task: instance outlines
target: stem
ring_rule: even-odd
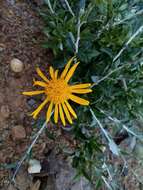
[[[128,20],[129,20],[139,15],[143,14],[143,9],[139,11],[135,13],[135,14],[123,19],[124,20],[119,21],[114,23],[113,26],[116,26],[121,24]]]
[[[69,11],[74,18],[75,15],[70,6],[67,0],[64,0],[67,6]]]
[[[111,27],[115,27],[116,26],[124,23],[124,22],[129,20],[139,15],[143,14],[143,9],[137,12],[133,15],[123,19],[123,20],[115,22],[112,26],[111,24]],[[103,27],[98,33],[96,40],[101,36],[101,33],[102,35],[105,30],[109,30],[110,26],[109,22],[104,26]]]
[[[50,0],[46,0],[47,3],[52,14],[54,14],[55,13],[51,5],[51,4]]]
[[[130,66],[131,64],[132,63],[127,63],[113,70],[106,75],[102,78],[96,82],[94,83],[93,84],[91,87],[92,88],[100,83],[106,79],[111,75],[116,72],[127,66]],[[137,60],[134,64],[136,64],[143,61],[143,58],[141,58]]]
[[[36,135],[36,136],[29,147],[24,155],[18,163],[15,171],[12,177],[12,180],[10,181],[14,182],[15,180],[15,178],[21,166],[27,157],[30,153],[34,145],[41,134],[47,125],[47,124],[46,120],[44,123]]]
[[[109,184],[104,176],[101,176],[102,179],[109,190],[113,190],[111,186]]]
[[[124,124],[119,120],[117,118],[113,117],[112,117],[104,112],[103,110],[98,108],[100,112],[104,114],[106,117],[107,115],[107,118],[117,124],[123,125],[122,126],[125,131],[126,129],[126,131],[140,140],[142,140],[142,137],[141,137],[136,134],[131,130]]]
[[[115,57],[114,56],[113,62],[114,62],[120,57],[123,52],[134,39],[137,35],[143,31],[143,24],[129,39],[125,44],[123,47]]]
[[[80,15],[78,19],[77,30],[77,39],[75,45],[75,52],[77,55],[79,46],[80,36],[80,30],[81,26],[80,17]]]
[[[99,126],[101,130],[109,142],[111,141],[110,136],[109,138],[108,134],[100,122],[95,115],[92,109],[90,107],[90,111],[95,120]]]
[[[106,79],[111,75],[116,72],[128,65],[130,64],[126,64],[124,65],[123,65],[113,70],[106,75],[95,83],[90,87],[92,88],[100,83]]]
[[[101,123],[96,116],[91,108],[90,107],[90,111],[93,117],[93,118],[97,123],[104,135],[108,141],[109,148],[114,155],[119,156],[119,153],[120,151],[114,141],[115,140],[111,140],[113,139],[108,135],[110,135],[104,128]]]

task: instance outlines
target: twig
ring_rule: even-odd
[[[132,169],[131,170],[131,171],[138,181],[140,183],[143,185],[143,182],[141,177]]]
[[[109,184],[104,176],[101,176],[102,179],[106,185],[108,189],[113,190],[111,186]]]
[[[116,118],[114,118],[105,113],[104,111],[98,108],[98,110],[102,113],[107,116],[108,119],[118,124],[121,124],[124,129],[125,130],[129,133],[134,136],[140,140],[143,140],[141,137],[136,134],[131,130],[124,124],[119,120]]]
[[[123,165],[121,173],[123,173],[124,169],[127,168],[128,168],[128,164],[124,156],[125,155],[121,155],[121,157],[124,163],[124,165]]]
[[[103,163],[102,168],[103,168],[107,171],[109,178],[110,182],[111,180],[112,182],[113,178],[109,169],[106,163],[104,161],[104,165]]]
[[[97,123],[104,135],[108,141],[108,144],[110,149],[114,155],[119,156],[120,149],[119,151],[119,149],[115,143],[113,139],[112,141],[112,138],[107,134],[109,134],[104,128],[100,122],[97,118],[92,109],[90,107],[90,111],[94,119]]]
[[[64,0],[67,6],[69,11],[74,18],[75,15],[70,6],[67,0]]]
[[[114,56],[113,62],[114,62],[120,57],[123,52],[134,39],[137,35],[143,31],[143,24],[130,38],[125,44],[123,47],[115,57]]]
[[[12,177],[11,181],[14,182],[15,180],[15,178],[21,166],[25,160],[28,155],[30,154],[31,150],[39,137],[47,125],[47,122],[44,122],[44,123],[36,135],[36,136],[29,147],[24,155],[18,163],[15,171]]]
[[[99,126],[105,136],[109,142],[111,141],[110,136],[109,138],[108,134],[100,122],[95,115],[92,109],[90,107],[90,111],[95,120]]]

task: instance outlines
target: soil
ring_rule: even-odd
[[[31,98],[24,97],[21,93],[25,90],[31,89],[34,76],[36,76],[35,67],[38,66],[42,69],[47,69],[51,57],[50,53],[43,49],[41,46],[43,39],[42,30],[43,24],[39,18],[38,11],[35,10],[36,6],[36,2],[7,0],[1,0],[0,3],[0,113],[0,158],[0,188],[6,188],[10,178],[12,174],[11,168],[15,167],[15,163],[19,160],[29,145],[31,141],[30,137],[35,133],[37,129],[33,129],[32,127],[35,122],[32,118],[28,116],[30,112],[34,107],[35,100]],[[10,67],[10,63],[13,58],[16,58],[23,62],[24,67],[23,71],[17,74],[12,71]],[[39,159],[48,143],[48,141],[45,146],[44,140],[43,140],[33,148],[40,150],[38,154],[35,158]],[[23,130],[19,132],[20,137],[14,138],[16,132],[14,130],[16,126],[22,126]],[[36,103],[40,102],[39,98]]]
[[[24,154],[32,141],[32,138],[37,132],[44,121],[45,113],[42,113],[40,118],[43,118],[35,121],[29,115],[36,106],[42,101],[42,97],[26,98],[21,92],[33,89],[32,85],[33,79],[37,77],[35,70],[36,66],[39,66],[41,70],[48,70],[48,66],[52,60],[52,56],[50,52],[41,47],[44,39],[42,32],[43,24],[39,17],[37,8],[44,2],[40,0],[1,0],[0,3],[0,151],[0,189],[3,190],[50,190],[61,190],[71,188],[80,184],[71,181],[76,173],[71,166],[69,166],[64,157],[60,153],[61,149],[67,146],[68,148],[73,146],[69,138],[68,134],[64,133],[60,128],[56,128],[49,124],[45,134],[44,132],[33,147],[30,157],[33,159],[37,159],[41,164],[42,170],[40,174],[28,174],[28,160],[24,163],[16,177],[14,184],[10,183],[17,164]],[[10,63],[13,58],[19,59],[24,65],[23,71],[19,73],[15,73],[11,70]],[[58,177],[56,181],[56,173]],[[66,182],[61,182],[61,180]]]
[[[44,0],[0,0],[0,190],[64,190],[68,189],[75,190],[80,189],[87,190],[91,189],[88,183],[85,179],[81,179],[80,182],[73,182],[72,180],[75,174],[74,169],[69,165],[64,156],[59,151],[67,147],[71,149],[74,145],[71,140],[72,137],[67,133],[62,131],[62,129],[53,127],[51,123],[48,126],[48,130],[42,134],[38,141],[33,148],[31,155],[31,157],[40,161],[41,162],[42,170],[40,174],[29,175],[27,170],[28,166],[26,161],[23,166],[22,166],[15,180],[14,185],[10,183],[16,164],[25,152],[32,141],[32,136],[37,132],[43,121],[45,115],[43,112],[41,118],[36,121],[31,118],[28,114],[42,101],[42,97],[27,98],[21,94],[24,90],[28,90],[33,88],[32,85],[33,78],[36,78],[35,66],[39,66],[43,70],[48,70],[48,66],[52,60],[52,56],[50,52],[42,48],[41,45],[44,39],[42,32],[43,24],[38,14],[37,10],[42,4]],[[13,58],[19,59],[24,65],[23,71],[19,73],[15,73],[11,70],[10,63]],[[136,181],[133,176],[124,177],[125,189],[138,189]],[[131,167],[133,167],[133,162],[131,161]],[[130,183],[133,179],[135,182]]]

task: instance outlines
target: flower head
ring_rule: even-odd
[[[48,104],[48,106],[46,118],[47,123],[50,119],[52,111],[54,110],[54,120],[56,124],[58,122],[58,118],[60,117],[63,124],[65,127],[66,122],[65,120],[67,119],[70,124],[72,124],[72,116],[77,119],[77,116],[75,112],[69,103],[70,100],[77,103],[81,105],[89,105],[89,101],[79,97],[74,94],[84,94],[92,92],[93,91],[89,88],[91,85],[90,83],[80,84],[70,85],[69,82],[75,71],[79,63],[79,62],[75,63],[72,67],[70,67],[75,57],[72,57],[68,62],[60,76],[58,76],[58,70],[54,71],[55,70],[51,67],[50,66],[49,71],[51,79],[49,80],[43,73],[39,68],[36,69],[37,73],[43,80],[44,81],[34,81],[34,86],[39,86],[43,88],[42,90],[33,91],[27,92],[23,92],[24,95],[32,96],[34,95],[43,94],[47,95],[45,99],[31,115],[35,118],[36,118],[42,109]]]

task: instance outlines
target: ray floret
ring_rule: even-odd
[[[55,70],[50,65],[49,70],[49,72],[51,79],[48,79],[42,71],[38,68],[36,69],[38,76],[44,81],[38,80],[34,80],[33,84],[34,86],[38,86],[43,89],[33,91],[25,92],[23,92],[23,95],[32,96],[42,94],[46,95],[45,99],[37,108],[32,114],[33,118],[37,118],[41,110],[47,106],[46,120],[47,122],[49,121],[51,117],[51,113],[54,112],[54,120],[56,124],[60,118],[64,127],[68,121],[71,125],[73,122],[74,117],[76,120],[77,116],[77,115],[71,105],[70,106],[71,101],[72,101],[78,104],[86,106],[89,105],[89,101],[78,96],[75,94],[85,94],[90,93],[93,91],[90,89],[91,85],[90,83],[80,84],[69,84],[69,82],[73,75],[79,63],[79,62],[75,63],[71,66],[75,58],[76,57],[72,57],[68,62],[65,67],[60,76],[59,74],[59,70]]]

